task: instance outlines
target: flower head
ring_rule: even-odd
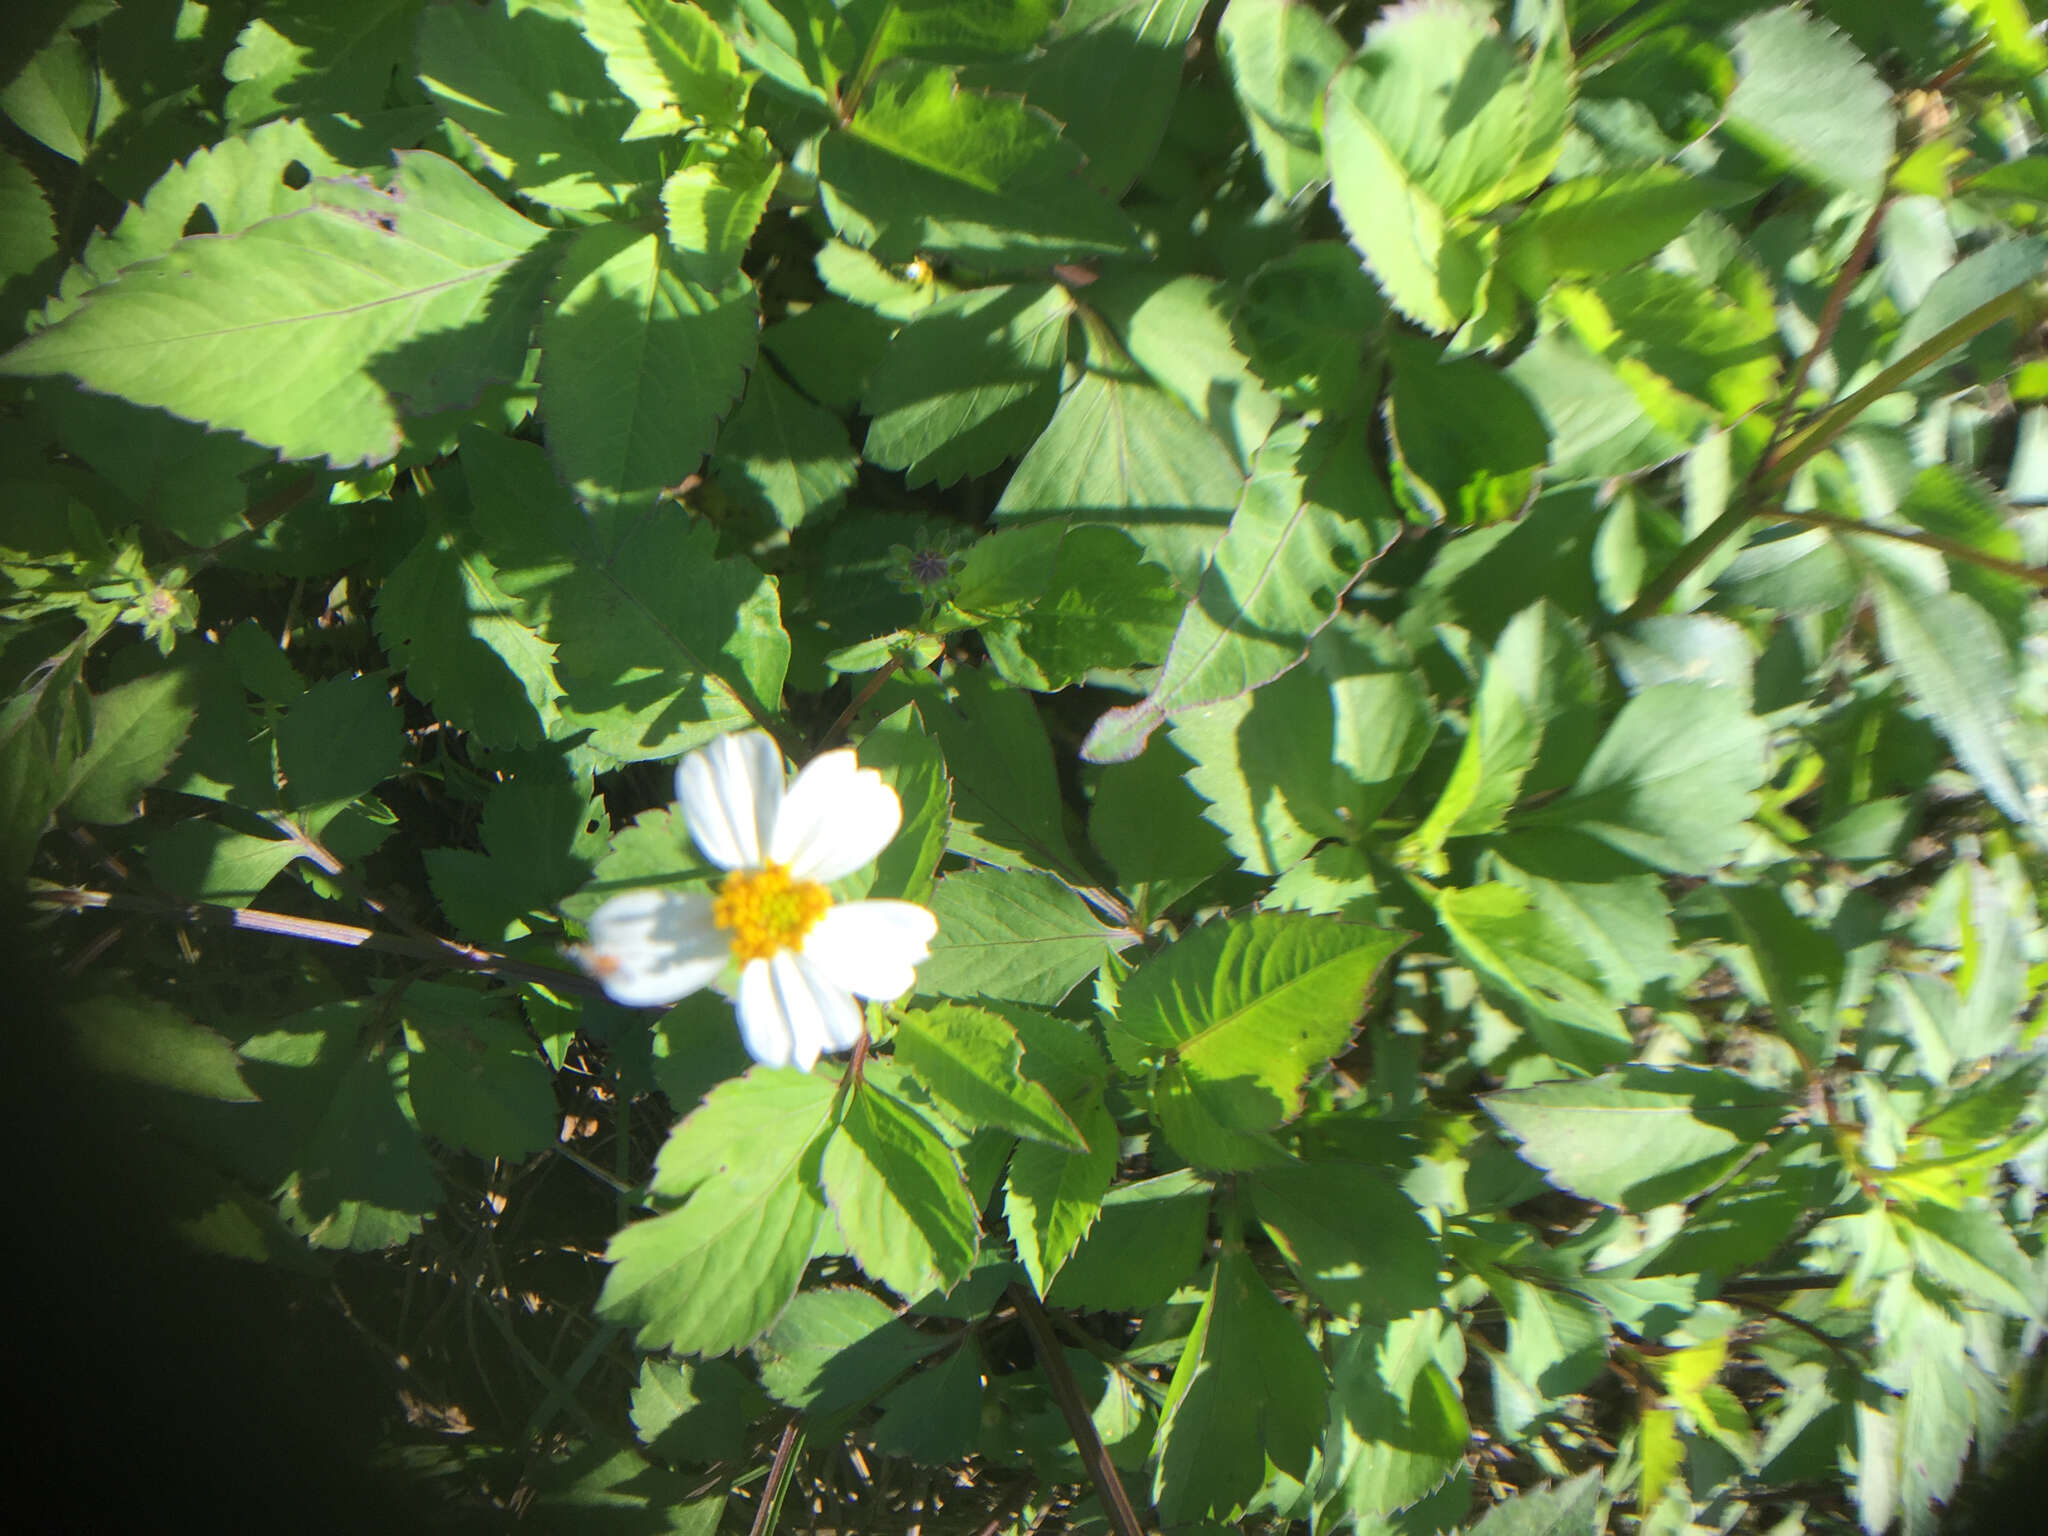
[[[864,1033],[860,998],[891,1001],[907,992],[936,932],[936,918],[923,906],[896,900],[833,901],[828,886],[872,861],[892,841],[902,821],[899,799],[875,771],[859,768],[852,750],[829,751],[812,760],[786,787],[780,750],[765,732],[731,734],[684,758],[677,771],[677,796],[692,837],[706,858],[727,872],[715,894],[638,890],[608,900],[590,917],[588,942],[576,956],[614,1001],[630,1006],[666,1006],[714,982],[734,994],[743,1043],[757,1062],[808,1069],[825,1052],[850,1049]]]

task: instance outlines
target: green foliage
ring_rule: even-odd
[[[412,1497],[574,1529],[756,1531],[799,1524],[960,1532],[1928,1532],[2039,1409],[2044,1286],[2048,484],[2046,51],[2015,0],[1659,0],[1227,0],[380,0],[201,5],[43,6],[0,47],[0,854],[28,986],[11,1079],[65,1123],[23,1150],[87,1184],[62,1196],[138,1276],[175,1253],[265,1288],[240,1352],[288,1363],[317,1315],[388,1384],[332,1455],[376,1442]],[[900,830],[829,896],[925,905],[938,930],[907,994],[864,1004],[862,1044],[804,1071],[749,1066],[721,985],[642,1011],[605,995],[601,908],[652,889],[694,910],[722,884],[673,802],[679,757],[756,728],[797,764],[847,745],[898,799]],[[53,1227],[20,1226],[21,1265],[89,1279]],[[76,1325],[145,1371],[158,1364],[113,1308]]]

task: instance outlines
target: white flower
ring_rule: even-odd
[[[576,956],[614,1001],[630,1006],[664,1007],[723,978],[735,996],[742,1041],[757,1062],[808,1070],[822,1053],[851,1049],[864,1033],[861,998],[890,1001],[909,991],[937,929],[936,917],[922,906],[898,900],[833,901],[826,886],[872,861],[892,841],[902,821],[899,799],[875,771],[858,768],[852,750],[829,751],[812,760],[786,787],[780,750],[765,732],[727,734],[682,761],[677,770],[677,797],[693,839],[707,859],[729,872],[714,895],[639,889],[608,900],[589,919],[589,941]]]

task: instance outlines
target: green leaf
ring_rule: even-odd
[[[531,1477],[533,1520],[541,1528],[626,1529],[649,1536],[717,1536],[728,1497],[723,1488],[703,1496],[703,1480],[651,1463],[645,1455],[633,1449],[614,1449],[609,1437],[588,1442],[564,1460],[537,1464]]]
[[[1111,864],[1125,889],[1150,881],[1202,880],[1222,869],[1229,860],[1229,852],[1217,827],[1203,817],[1204,803],[1185,780],[1190,761],[1167,739],[1155,737],[1138,758],[1107,766],[1097,781],[1089,818],[1089,840]]]
[[[1980,1208],[1950,1209],[1929,1202],[1895,1207],[1894,1219],[1919,1270],[1968,1297],[2018,1318],[2039,1320],[2045,1308],[2035,1262],[2019,1247],[2011,1229],[1996,1211]]]
[[[259,1097],[241,1075],[239,1054],[226,1038],[194,1022],[173,1006],[144,996],[111,994],[81,1000],[67,1011],[65,1033],[78,1060],[90,1070],[156,1088],[226,1102],[253,1102]]]
[[[957,1115],[968,1130],[994,1126],[1025,1138],[1076,1152],[1089,1145],[1047,1088],[1022,1074],[1023,1044],[1009,1020],[986,1009],[954,1004],[907,1012],[899,1019],[894,1048],[897,1061]]]
[[[846,1248],[866,1272],[904,1297],[915,1298],[935,1288],[948,1291],[972,1268],[979,1241],[978,1217],[957,1157],[928,1122],[906,1104],[863,1080],[849,1096],[836,1132],[827,1145],[822,1166],[823,1189]]]
[[[1597,970],[1564,926],[1536,907],[1530,895],[1505,883],[1487,882],[1467,889],[1441,889],[1434,898],[1438,916],[1457,950],[1485,984],[1518,1005],[1524,1021],[1547,1053],[1580,1066],[1599,1066],[1628,1056],[1632,1040],[1615,1000],[1604,988]]]
[[[189,820],[178,823],[157,834],[150,844],[149,864],[153,877],[170,893],[185,900],[237,907],[249,906],[277,874],[305,851],[300,843],[286,838],[268,839],[237,832],[213,821]]]
[[[74,376],[86,388],[168,411],[301,459],[323,457],[335,468],[388,461],[401,445],[400,418],[472,401],[486,384],[519,378],[544,271],[528,254],[546,233],[499,202],[450,161],[424,151],[407,151],[386,187],[360,180],[314,182],[313,201],[298,211],[258,222],[232,235],[194,237],[94,288],[88,303],[0,357],[0,372],[23,377]]]
[[[1329,82],[1350,52],[1340,33],[1316,10],[1295,0],[1232,0],[1217,23],[1217,42],[1255,148],[1275,195],[1288,201],[1299,197],[1327,176],[1321,141],[1321,108]]]
[[[1141,752],[1152,729],[1172,713],[1235,697],[1269,681],[1302,660],[1315,636],[1337,615],[1343,595],[1399,531],[1359,435],[1292,424],[1274,435],[1257,456],[1243,495],[1189,602],[1152,692],[1142,703],[1114,710],[1099,719],[1082,746],[1083,756],[1096,761],[1127,761]]]
[[[405,745],[402,714],[389,697],[389,684],[374,676],[331,678],[311,688],[287,710],[275,728],[278,762],[290,804],[302,809],[351,800],[369,792],[399,769]]]
[[[826,1211],[813,1181],[819,1143],[831,1131],[835,1086],[824,1078],[758,1067],[713,1089],[699,1108],[676,1126],[658,1157],[650,1191],[665,1203],[688,1199],[681,1207],[627,1226],[613,1237],[607,1255],[612,1266],[596,1308],[601,1316],[634,1328],[640,1347],[713,1355],[746,1345],[767,1331],[795,1293]]]
[[[1501,263],[1533,298],[1540,298],[1551,283],[1601,277],[1648,259],[1676,239],[1700,213],[1735,200],[1740,189],[1689,173],[1674,164],[1657,164],[1572,178],[1552,185],[1502,232]]]
[[[1597,714],[1599,684],[1580,627],[1545,599],[1523,610],[1502,630],[1486,660],[1461,752],[1429,816],[1402,845],[1402,856],[1431,874],[1447,868],[1441,851],[1447,839],[1497,831],[1524,790],[1549,787],[1543,780],[1527,785],[1548,743],[1563,743],[1566,750],[1589,733]]]
[[[1122,528],[1154,563],[1166,569],[1183,592],[1193,592],[1245,484],[1229,452],[1205,425],[1167,394],[1144,383],[1090,368],[1060,401],[1052,420],[1017,467],[994,511],[998,520],[1064,516],[1075,522],[1103,522]]]
[[[523,1026],[479,993],[454,986],[414,983],[404,994],[398,1011],[407,1031],[407,1095],[422,1131],[441,1142],[486,1157],[518,1162],[548,1147],[557,1140],[558,1124],[552,1072]]]
[[[1549,1484],[1516,1494],[1494,1505],[1481,1520],[1470,1528],[1469,1536],[1596,1536],[1605,1526],[1598,1513],[1602,1482],[1600,1469],[1594,1468],[1562,1484]]]
[[[1377,388],[1365,360],[1365,341],[1384,324],[1387,309],[1350,248],[1334,241],[1307,242],[1267,263],[1246,282],[1232,331],[1254,370],[1290,407],[1340,416],[1361,403],[1360,397]]]
[[[843,420],[795,391],[774,367],[757,366],[750,376],[745,395],[719,433],[711,469],[722,490],[735,501],[768,516],[780,527],[794,529],[809,519],[836,512],[855,482],[859,463]]]
[[[1205,0],[1069,0],[1050,34],[1031,58],[1013,64],[977,67],[971,77],[1002,90],[1015,90],[1063,124],[1063,139],[1087,157],[1079,173],[1085,182],[1112,198],[1121,197],[1158,154],[1176,102],[1190,42],[1206,9]]]
[[[1134,363],[1207,425],[1229,447],[1238,465],[1248,466],[1278,419],[1282,402],[1259,378],[1233,338],[1231,315],[1234,304],[1229,288],[1208,278],[1139,269],[1106,276],[1086,290],[1088,307],[1109,321]]]
[[[1998,241],[1970,254],[1936,278],[1918,306],[1907,317],[1887,355],[1887,363],[1896,366],[2009,295],[2039,279],[2048,264],[2048,241],[2032,237]],[[1947,350],[1967,339],[1967,333],[1949,341]],[[1940,353],[1924,359],[1931,364]]]
[[[980,1443],[985,1365],[980,1351],[970,1336],[936,1365],[928,1367],[893,1389],[880,1403],[881,1415],[869,1432],[876,1448],[888,1455],[906,1457],[924,1466],[946,1466],[973,1452]]]
[[[875,78],[850,122],[826,138],[818,159],[822,205],[840,237],[887,260],[902,261],[921,251],[958,258],[987,269],[1031,267],[1130,250],[1137,234],[1117,208],[1080,178],[1081,154],[1064,140],[1054,118],[1014,97],[966,89],[951,69],[907,64]]]
[[[1895,127],[1890,91],[1852,43],[1833,27],[1790,5],[1743,20],[1733,30],[1739,81],[1726,104],[1725,125],[1732,133],[1824,186],[1875,201],[1883,189],[1893,151]]]
[[[1073,891],[1053,877],[1035,872],[968,869],[940,879],[929,905],[940,923],[930,958],[918,968],[918,990],[926,995],[967,999],[1002,998],[1037,1005],[1055,1005],[1113,953],[1137,941],[1134,933],[1105,926]]]
[[[1137,545],[1122,532],[1108,527],[1084,526],[1062,530],[1054,557],[1046,588],[1017,617],[988,619],[978,626],[991,659],[1009,682],[1041,692],[1056,691],[1087,680],[1090,674],[1157,665],[1166,652],[1184,601],[1163,570],[1144,561]]]
[[[710,16],[694,4],[672,0],[579,0],[583,33],[602,56],[606,73],[644,115],[672,110],[678,118],[719,125],[737,122],[748,91],[737,54]]]
[[[1337,1314],[1351,1319],[1393,1319],[1438,1304],[1440,1259],[1435,1240],[1412,1201],[1370,1169],[1361,1166],[1317,1162],[1258,1169],[1243,1182],[1262,1225],[1305,1286]]]
[[[1376,976],[1408,935],[1284,913],[1214,921],[1193,930],[1139,966],[1123,983],[1117,1025],[1110,1035],[1112,1052],[1126,1072],[1149,1060],[1169,1060],[1184,1070],[1196,1101],[1222,1126],[1241,1131],[1267,1131],[1300,1113],[1305,1082],[1315,1067],[1344,1050],[1358,1024]]]
[[[706,1464],[738,1456],[743,1448],[744,1412],[750,1384],[731,1363],[715,1360],[676,1362],[649,1357],[642,1359],[639,1379],[630,1399],[630,1415],[638,1439],[664,1459]]]
[[[23,164],[12,155],[0,151],[0,287],[31,273],[59,251],[56,220],[47,198],[38,182]]]
[[[1549,451],[1549,431],[1529,399],[1511,377],[1477,358],[1448,358],[1428,343],[1398,335],[1389,338],[1395,376],[1387,408],[1387,426],[1401,487],[1414,506],[1429,519],[1468,523],[1497,522],[1520,515],[1532,501]]]
[[[225,104],[228,123],[239,128],[285,112],[358,111],[367,103],[381,103],[394,73],[409,69],[423,0],[300,0],[289,6],[272,6],[242,29],[221,73],[231,83]]]
[[[919,1360],[944,1344],[941,1338],[919,1333],[900,1320],[891,1306],[867,1291],[848,1287],[832,1287],[800,1293],[753,1351],[761,1367],[761,1385],[780,1402],[820,1419],[847,1410],[877,1397]]]
[[[415,697],[431,704],[439,717],[476,735],[485,745],[507,747],[536,746],[559,717],[555,706],[561,690],[554,673],[555,647],[523,622],[522,607],[500,586],[493,564],[472,542],[446,531],[428,533],[382,583],[376,598],[376,634]]]
[[[1873,582],[1880,648],[1901,674],[1917,705],[1940,731],[1959,761],[1991,803],[2022,828],[2035,826],[2030,794],[2035,777],[2013,747],[2019,727],[2013,709],[2015,685],[2010,655],[1990,618],[1973,599],[1959,592],[1905,592],[1880,573]]]
[[[1492,848],[1493,867],[1501,880],[1527,893],[1535,911],[1597,966],[1608,996],[1618,999],[1639,999],[1654,982],[1678,972],[1677,937],[1657,878],[1601,844],[1572,833],[1517,832],[1500,839]]]
[[[1717,1182],[1781,1121],[1789,1108],[1783,1094],[1722,1071],[1707,1068],[1634,1065],[1593,1078],[1559,1081],[1484,1096],[1487,1112],[1521,1143],[1521,1153],[1559,1187],[1602,1204],[1640,1210],[1693,1197]]]
[[[1065,1150],[1041,1141],[1019,1146],[1012,1155],[1005,1187],[1005,1219],[1019,1258],[1036,1293],[1044,1296],[1097,1219],[1116,1171],[1120,1142],[1116,1125],[1096,1094],[1091,1093],[1073,1109],[1081,1132],[1079,1150]]]
[[[687,263],[662,236],[607,222],[579,232],[568,249],[542,329],[541,405],[550,453],[571,488],[589,500],[645,505],[698,469],[715,436],[716,424],[739,395],[758,342],[758,306],[751,284],[737,276],[720,289],[708,288],[690,276]]]
[[[1072,301],[1061,287],[1049,284],[975,288],[943,299],[900,331],[871,378],[863,404],[872,419],[866,443],[867,456],[878,465],[905,470],[910,483],[947,485],[964,475],[982,473],[1025,447],[1046,424],[1056,400]]]
[[[1651,867],[1679,874],[1708,874],[1735,858],[1749,839],[1746,822],[1765,777],[1765,731],[1735,688],[1674,682],[1644,689],[1624,705],[1566,796],[1520,818],[1519,824],[1576,829]]]
[[[1361,1327],[1340,1349],[1334,1366],[1331,1399],[1332,1427],[1324,1448],[1323,1485],[1353,1517],[1362,1520],[1407,1509],[1447,1482],[1460,1467],[1471,1432],[1463,1403],[1438,1364],[1424,1364],[1405,1394],[1390,1388],[1382,1373],[1381,1346],[1388,1333],[1380,1327]]]
[[[1088,1310],[1150,1308],[1168,1300],[1191,1277],[1201,1260],[1208,1229],[1210,1187],[1191,1171],[1185,1170],[1113,1188],[1103,1200],[1099,1217],[1055,1279],[1046,1298],[1051,1304]]]
[[[1560,152],[1569,102],[1569,65],[1555,48],[1545,47],[1529,65],[1519,64],[1484,9],[1456,0],[1389,11],[1368,30],[1361,51],[1332,79],[1323,130],[1335,204],[1351,238],[1394,306],[1430,331],[1452,331],[1479,309],[1498,238],[1469,219],[1532,191],[1548,175]]]
[[[781,172],[781,164],[767,135],[757,127],[728,141],[707,139],[690,143],[684,164],[663,182],[661,197],[669,245],[683,258],[683,270],[710,290],[725,292],[741,277],[740,264],[768,207]]]
[[[66,30],[49,39],[0,91],[0,110],[16,126],[57,154],[76,163],[83,163],[91,150],[97,92],[95,70],[82,42]]]
[[[1246,697],[1183,712],[1170,725],[1172,744],[1195,763],[1185,779],[1209,805],[1204,817],[1225,834],[1231,852],[1252,873],[1277,874],[1289,868],[1325,836],[1345,836],[1349,831],[1338,811],[1345,804],[1329,749],[1334,720],[1331,689],[1311,668],[1296,668]]]
[[[634,107],[606,72],[608,62],[584,37],[583,25],[561,10],[529,5],[515,14],[505,9],[435,4],[422,15],[418,37],[418,81],[491,171],[534,201],[574,211],[625,208],[637,190],[657,179],[657,161],[650,145],[623,142],[635,117]],[[648,84],[644,69],[635,84]]]
[[[1554,1289],[1518,1278],[1510,1278],[1498,1289],[1508,1317],[1507,1366],[1518,1378],[1551,1399],[1584,1388],[1605,1369],[1610,1323],[1600,1308],[1572,1292]]]
[[[1168,1524],[1206,1517],[1228,1519],[1261,1488],[1268,1460],[1298,1480],[1306,1475],[1322,1425],[1327,1379],[1322,1363],[1295,1320],[1273,1296],[1242,1249],[1225,1248],[1212,1267],[1207,1296],[1168,1389],[1155,1446],[1153,1501]]]
[[[1023,52],[1042,38],[1051,22],[1055,7],[1051,0],[893,0],[868,45],[867,61],[870,68],[896,57],[950,61]]]
[[[772,716],[779,705],[790,642],[782,629],[776,583],[743,558],[717,559],[715,531],[674,509],[659,509],[637,520],[608,556],[585,558],[552,592],[553,613],[546,631],[557,642],[557,673],[566,695],[560,707],[566,720],[593,727],[592,745],[626,762],[676,756],[726,732]]]
[[[177,756],[198,713],[194,676],[184,669],[172,669],[118,684],[92,697],[90,742],[70,767],[68,788],[63,792],[62,807],[79,820],[105,824],[130,822],[141,814],[141,793],[164,778]]]

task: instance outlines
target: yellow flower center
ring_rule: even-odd
[[[756,959],[767,959],[784,950],[796,948],[832,905],[828,890],[816,882],[793,880],[787,868],[771,862],[758,869],[735,871],[723,880],[712,911],[715,925],[732,933],[731,949],[735,959],[742,966]]]

